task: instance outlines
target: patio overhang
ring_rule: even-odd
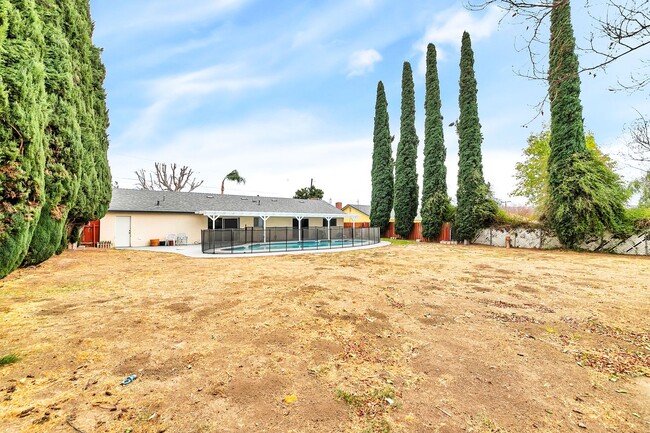
[[[298,220],[298,231],[299,241],[302,241],[302,220],[306,218],[322,218],[327,220],[328,236],[329,237],[330,224],[332,219],[343,218],[349,217],[343,213],[308,213],[286,212],[274,212],[252,211],[197,211],[196,214],[204,215],[211,219],[213,222],[222,217],[258,217],[263,220],[264,238],[264,242],[266,242],[266,235],[267,219],[274,217],[283,217],[294,218]],[[358,215],[350,215],[354,221]],[[354,227],[352,229],[354,233]]]
[[[342,213],[307,213],[285,212],[267,212],[245,211],[197,211],[196,214],[204,215],[213,220],[222,217],[254,217],[267,218],[276,217],[307,218],[321,218],[328,219],[349,218],[356,219],[357,215],[346,214]]]

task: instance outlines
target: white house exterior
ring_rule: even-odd
[[[192,192],[180,192],[114,189],[108,212],[100,221],[100,241],[109,242],[116,247],[138,247],[150,245],[151,240],[164,240],[184,236],[188,244],[200,243],[201,239],[201,231],[210,228],[231,228],[236,229],[250,227],[266,228],[279,227],[326,227],[343,226],[343,219],[350,216],[325,201],[253,196],[226,195]]]

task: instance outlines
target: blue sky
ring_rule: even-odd
[[[236,168],[247,180],[246,185],[226,184],[226,193],[288,197],[313,179],[315,185],[325,191],[325,200],[370,204],[370,176],[374,109],[377,81],[382,80],[386,86],[392,135],[396,135],[393,152],[398,142],[402,62],[410,61],[415,72],[417,127],[420,140],[418,170],[421,184],[424,111],[424,51],[428,42],[436,43],[439,53],[439,69],[445,126],[457,118],[460,38],[465,29],[472,35],[478,89],[479,112],[484,136],[483,151],[485,177],[500,199],[523,204],[520,198],[508,197],[514,186],[514,169],[530,133],[539,131],[548,114],[535,119],[527,128],[521,127],[536,116],[535,105],[544,97],[544,83],[524,79],[514,72],[528,67],[527,53],[517,52],[523,27],[500,21],[503,13],[493,8],[478,13],[465,10],[460,1],[380,0],[195,0],[187,3],[174,0],[91,0],[96,44],[104,49],[103,59],[107,69],[106,87],[111,120],[109,159],[114,180],[123,188],[135,187],[135,169],[153,169],[154,162],[173,162],[190,166],[205,183],[199,191],[218,192],[223,175]],[[621,75],[626,77],[638,58],[620,62],[595,78],[583,76],[583,101],[586,127],[594,132],[599,145],[612,155],[620,151],[625,125],[632,121],[638,110],[647,113],[650,105],[646,95],[607,91]],[[457,168],[457,138],[453,128],[445,127],[449,193],[455,195]],[[578,39],[586,37],[590,29],[583,8],[573,10]]]

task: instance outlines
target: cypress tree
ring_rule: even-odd
[[[489,189],[485,183],[483,175],[481,150],[482,138],[481,127],[478,114],[477,91],[477,84],[474,72],[474,57],[471,45],[470,35],[465,31],[462,38],[460,66],[459,99],[460,113],[457,128],[459,139],[459,162],[456,225],[456,232],[459,239],[471,241],[481,227],[485,225],[488,221],[492,212],[496,213],[495,204],[489,197]]]
[[[64,247],[66,241],[77,242],[80,228],[89,221],[101,218],[107,210],[112,192],[110,172],[107,159],[108,137],[107,139],[108,117],[105,102],[105,92],[103,85],[105,70],[100,58],[101,51],[92,44],[92,36],[93,26],[90,15],[89,0],[69,0],[72,7],[65,9],[66,30],[73,55],[73,65],[77,84],[81,93],[77,106],[83,146],[81,161],[80,187],[73,206],[68,217],[66,240],[62,241],[60,248]]]
[[[447,152],[444,145],[443,118],[441,112],[441,106],[440,87],[437,66],[437,57],[436,48],[432,43],[427,46],[426,66],[425,125],[424,150],[424,162],[422,202],[422,221],[423,237],[433,239],[438,236],[448,214],[450,202],[447,194],[445,157]]]
[[[372,187],[370,221],[372,227],[379,227],[382,233],[388,228],[391,212],[393,208],[394,182],[394,165],[391,146],[392,140],[390,133],[386,98],[383,83],[378,81],[374,123],[373,146],[373,159],[371,175]]]
[[[44,129],[47,113],[47,102],[44,83],[44,67],[43,60],[44,42],[41,23],[33,0],[0,0],[0,168],[0,279],[19,266],[27,253],[43,205],[44,187],[45,143]]]
[[[26,257],[23,265],[33,265],[48,259],[58,250],[65,233],[65,225],[68,214],[78,192],[82,148],[81,135],[75,103],[81,96],[77,87],[74,83],[72,59],[68,41],[63,31],[62,9],[71,6],[67,1],[41,3],[37,5],[44,25],[45,51],[45,86],[51,111],[45,130],[46,140],[46,154],[45,191],[43,208]]]
[[[580,98],[580,80],[578,74],[578,61],[575,51],[575,43],[570,14],[570,5],[568,0],[554,0],[551,15],[550,46],[549,51],[549,95],[551,110],[551,124],[550,151],[548,163],[549,195],[548,214],[551,227],[565,246],[573,247],[590,235],[600,235],[607,229],[615,230],[622,221],[626,194],[619,179],[603,162],[588,151],[586,146]]]
[[[404,62],[402,80],[402,93],[400,127],[400,140],[398,144],[395,171],[395,197],[394,201],[395,221],[395,233],[404,238],[408,237],[413,226],[418,208],[418,188],[416,166],[418,140],[415,124],[415,101],[414,86],[411,66],[409,62]]]

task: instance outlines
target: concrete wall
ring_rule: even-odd
[[[539,229],[525,229],[521,228],[508,230],[504,229],[489,228],[481,231],[473,243],[494,246],[505,247],[506,243],[506,236],[510,235],[511,241],[511,246],[515,248],[531,248],[548,249],[561,248],[562,246],[558,239],[550,232]],[[644,233],[640,233],[624,239],[615,238],[611,235],[606,235],[602,238],[591,239],[581,245],[579,248],[590,251],[634,255],[650,255],[650,234]]]

